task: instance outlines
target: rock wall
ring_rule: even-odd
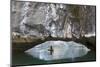
[[[26,35],[40,37],[49,37],[47,36],[62,38],[79,38],[88,34],[88,35],[91,34],[95,34],[95,27],[96,23],[95,19],[96,21],[95,11],[96,13],[95,8],[97,7],[93,6],[79,5],[72,5],[62,4],[48,3],[32,2],[26,2],[12,1],[11,6],[12,6],[11,13],[11,26],[12,32],[16,32],[21,34],[22,35]]]

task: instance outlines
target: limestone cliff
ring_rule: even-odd
[[[24,2],[12,1],[11,7],[12,5],[11,14],[11,26],[12,32],[16,32],[20,34],[21,35],[33,36],[38,37],[42,37],[40,38],[51,36],[49,37],[68,38],[79,38],[84,36],[95,35],[95,27],[96,23],[95,19],[96,21],[95,14],[95,6],[78,5],[70,5],[62,4],[48,3],[32,2]]]

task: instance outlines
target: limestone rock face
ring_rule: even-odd
[[[95,23],[96,25],[95,18],[95,6],[90,6],[72,5],[60,4],[50,3],[28,2],[24,2],[12,1],[11,19],[11,24],[13,33],[14,32],[17,32],[21,34],[22,35],[26,35],[40,37],[46,37],[51,36],[51,37],[68,38],[74,38],[72,37],[81,38],[79,37],[84,36],[88,34],[95,34]]]

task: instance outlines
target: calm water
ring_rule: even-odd
[[[35,65],[42,64],[46,64],[59,63],[64,63],[75,62],[88,61],[95,61],[96,58],[95,53],[96,52],[91,51],[89,52],[88,53],[88,54],[84,56],[79,58],[69,59],[64,59],[52,61],[45,61],[35,58],[34,58],[31,56],[24,53],[14,53],[12,59],[12,64],[15,65],[30,65],[31,64]]]
[[[84,46],[84,45],[76,43],[71,41],[71,42],[55,41],[48,41],[50,42],[46,42],[38,45],[37,46],[30,49],[25,52],[28,52],[29,54],[22,52],[24,53],[20,53],[16,52],[18,53],[13,53],[12,60],[12,64],[15,65],[28,65],[32,64],[33,65],[43,64],[47,64],[62,63],[67,63],[71,62],[69,63],[76,62],[91,61],[95,61],[96,59],[96,53],[94,51],[90,50],[89,53],[87,50],[89,49]],[[51,44],[54,50],[53,54],[51,55],[49,54],[48,49],[50,45],[51,47]],[[70,58],[72,56],[75,58]],[[74,53],[71,52],[75,51],[74,52]],[[42,59],[40,57],[41,55]]]
[[[73,41],[65,42],[67,41],[63,41],[57,40],[59,41],[47,41],[43,43],[39,44],[36,46],[25,51],[25,53],[26,53],[32,56],[46,61],[55,60],[63,59],[67,59],[71,58],[72,59],[78,57],[84,56],[85,55],[90,51],[92,51],[85,46],[83,44],[77,43]]]

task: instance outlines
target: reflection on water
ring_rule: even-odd
[[[96,55],[94,51],[89,51],[87,54],[81,57],[79,57],[72,59],[67,59],[53,60],[49,61],[41,60],[37,58],[31,56],[25,53],[18,53],[14,52],[12,58],[12,64],[15,65],[31,65],[29,64],[34,65],[44,64],[48,64],[61,63],[68,63],[77,62],[81,62],[94,61],[96,60]]]
[[[30,49],[25,51],[25,53],[26,53],[36,58],[47,61],[52,60],[67,59],[72,59],[73,61],[74,58],[81,57],[87,54],[89,50],[90,52],[90,49],[89,49],[85,46],[79,43],[76,43],[72,41],[67,42],[63,41],[47,41],[47,42],[40,44]]]

